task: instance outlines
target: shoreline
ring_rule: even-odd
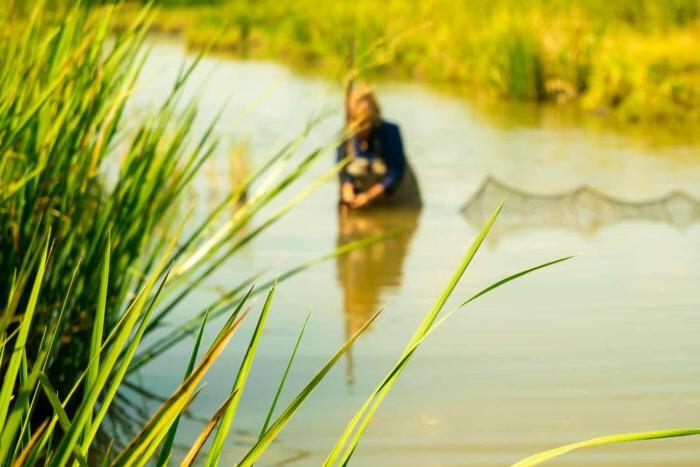
[[[340,79],[345,67],[349,38],[357,36],[358,51],[368,50],[377,38],[388,38],[361,67],[366,67],[363,77],[375,81],[410,81],[477,102],[533,102],[538,104],[574,106],[612,127],[633,126],[652,128],[666,127],[671,133],[689,132],[684,128],[700,123],[700,58],[686,48],[700,38],[700,14],[678,23],[658,19],[632,24],[618,12],[594,21],[590,17],[595,9],[573,1],[565,8],[536,5],[520,18],[517,11],[503,13],[504,6],[522,7],[520,0],[503,0],[501,7],[478,15],[464,8],[455,10],[451,4],[437,2],[434,25],[416,27],[415,14],[398,1],[389,1],[386,7],[399,23],[397,31],[382,30],[370,19],[353,19],[368,22],[350,32],[341,26],[353,10],[345,3],[334,5],[331,12],[314,12],[310,2],[302,0],[291,16],[267,0],[244,7],[224,0],[216,5],[160,6],[154,15],[150,31],[180,39],[189,50],[200,50],[218,34],[217,44],[211,51],[214,55],[238,58],[272,59],[286,64],[299,73]],[[127,4],[116,10],[117,29],[129,24],[139,4]],[[437,19],[468,22],[473,32],[456,31],[451,24],[437,24]],[[361,0],[356,7],[360,13],[369,6]],[[576,13],[567,19],[565,13]]]

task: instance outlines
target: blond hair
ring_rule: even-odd
[[[354,85],[350,91],[347,101],[347,111],[350,122],[358,116],[358,108],[360,103],[364,101],[369,103],[370,109],[369,119],[370,119],[372,127],[378,127],[381,121],[381,112],[374,90],[366,83],[362,82]]]

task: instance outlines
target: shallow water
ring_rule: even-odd
[[[179,309],[172,325],[200,310],[220,287],[228,287],[257,270],[272,266],[273,275],[351,239],[400,227],[408,229],[402,236],[316,267],[280,285],[226,453],[226,462],[236,461],[258,433],[299,329],[309,309],[312,316],[282,401],[288,401],[342,343],[379,306],[387,310],[317,390],[259,465],[316,465],[329,451],[346,423],[399,354],[493,207],[506,198],[506,208],[454,295],[454,303],[503,276],[559,256],[580,253],[576,259],[535,274],[479,300],[452,319],[423,345],[371,424],[355,456],[355,465],[506,465],[544,448],[604,434],[697,426],[700,403],[700,206],[700,148],[685,140],[629,139],[546,109],[511,106],[487,114],[466,102],[410,84],[388,84],[378,87],[385,117],[401,125],[407,151],[419,178],[425,205],[420,213],[388,212],[343,217],[336,214],[336,185],[329,182],[250,245],[213,278],[204,290]],[[228,98],[229,102],[216,132],[222,137],[222,148],[195,186],[202,206],[210,204],[228,187],[229,153],[237,141],[248,140],[251,165],[294,137],[316,111],[342,108],[342,89],[328,81],[300,76],[276,63],[205,58],[193,77],[191,93],[200,97],[202,116],[200,130]],[[700,458],[700,437],[592,449],[567,455],[553,465],[690,465]],[[132,110],[139,113],[163,97],[186,55],[178,44],[156,42]],[[233,383],[249,326],[210,373],[205,391],[194,404],[195,414],[210,417]],[[179,381],[192,344],[187,342],[140,373],[136,381],[147,389],[166,395]],[[319,123],[300,152],[332,140],[341,122],[340,113]],[[197,421],[186,421],[177,442],[186,446],[202,428]],[[332,151],[305,180],[332,166]],[[302,187],[292,186],[285,200]],[[150,405],[134,396],[133,403]]]

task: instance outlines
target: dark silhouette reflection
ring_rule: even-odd
[[[638,201],[621,200],[604,194],[585,185],[569,192],[548,195],[529,193],[507,185],[489,176],[461,211],[475,228],[479,229],[497,204],[506,199],[507,208],[500,215],[489,236],[496,239],[503,235],[524,230],[546,228],[563,228],[577,231],[586,235],[591,235],[604,226],[623,221],[646,220],[666,223],[681,229],[685,228],[700,220],[700,201],[683,192],[676,191],[662,197]]]
[[[336,277],[343,291],[343,304],[345,320],[345,333],[348,338],[357,331],[377,310],[382,290],[401,285],[403,264],[418,224],[420,210],[416,208],[373,208],[368,210],[358,211],[338,211],[339,226],[337,244],[341,246],[349,242],[370,236],[386,233],[398,229],[406,229],[397,235],[338,257],[336,261]],[[347,385],[353,384],[353,358],[351,349],[347,354]]]

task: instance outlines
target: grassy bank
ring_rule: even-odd
[[[196,1],[165,2],[153,25],[160,31],[182,33],[189,45],[196,48],[208,42],[224,25],[229,24],[216,46],[221,51],[238,55],[282,59],[300,68],[315,72],[332,73],[342,68],[348,54],[349,42],[354,37],[360,50],[365,50],[381,38],[389,39],[374,56],[387,63],[373,71],[384,77],[417,80],[477,97],[514,100],[549,101],[576,101],[589,111],[627,121],[684,122],[700,120],[700,58],[694,45],[700,43],[700,2],[696,0],[646,0],[635,2],[620,0],[509,0],[421,1],[390,0],[383,2],[368,0],[325,2],[306,0],[287,2],[264,0],[249,2],[226,0],[202,2]]]

